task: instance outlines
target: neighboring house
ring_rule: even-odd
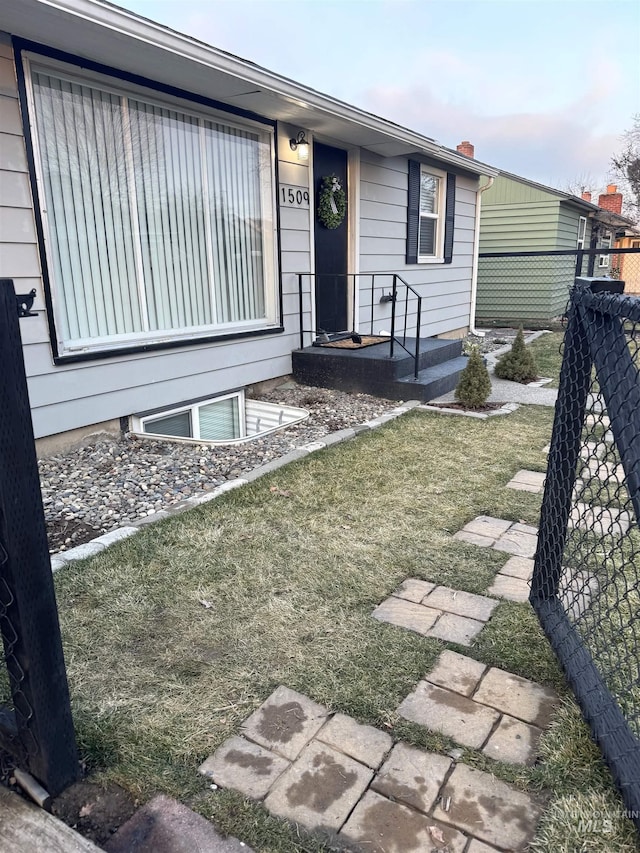
[[[627,228],[622,232],[616,233],[615,248],[636,250],[638,254],[628,253],[612,256],[612,273],[625,282],[625,294],[640,295],[640,230],[637,226],[633,228]]]
[[[622,199],[615,186],[609,186],[607,195],[600,195],[599,205],[592,204],[589,192],[581,198],[502,171],[482,196],[476,318],[479,323],[521,323],[547,321],[562,314],[576,270],[576,257],[569,255],[548,255],[537,257],[483,257],[484,253],[550,252],[560,250],[611,248],[618,229],[631,223],[620,215]],[[609,275],[611,271],[609,254],[596,257],[592,275]],[[581,273],[586,276],[588,263],[586,259]]]
[[[497,172],[420,135],[99,0],[22,0],[1,6],[0,27],[0,278],[12,278],[19,294],[35,288],[37,317],[20,320],[35,436],[120,427],[120,419],[151,410],[172,409],[176,429],[189,429],[189,402],[219,397],[208,409],[209,420],[224,422],[223,435],[234,435],[239,389],[289,374],[301,338],[308,345],[317,331],[388,331],[392,273],[398,273],[423,296],[420,336],[430,338],[461,338],[470,326],[475,254],[475,215],[481,176]],[[317,218],[323,178],[335,176],[345,193],[346,215],[337,228],[326,228]],[[415,331],[416,317],[412,306],[408,328]]]

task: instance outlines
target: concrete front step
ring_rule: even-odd
[[[389,343],[382,344],[358,350],[346,350],[311,347],[293,352],[292,357],[294,378],[299,382],[310,385],[336,389],[349,392],[366,393],[396,400],[407,400],[407,395],[424,402],[451,391],[456,387],[460,374],[468,362],[461,354],[461,341],[427,339],[421,342],[420,369],[417,380],[414,376],[414,359],[396,343],[393,358],[389,358]],[[407,347],[412,350],[413,342],[408,340]]]
[[[411,388],[410,396],[423,401],[428,401],[454,390],[458,383],[461,374],[469,361],[465,356],[460,356],[437,365],[419,371],[417,380],[412,374],[397,380],[395,384],[399,392],[399,396],[395,396],[390,399],[405,399]]]
[[[0,852],[5,853],[27,853],[31,851],[42,851],[48,853],[101,853],[100,849],[90,841],[84,838],[60,820],[42,809],[28,802],[17,794],[0,785]]]

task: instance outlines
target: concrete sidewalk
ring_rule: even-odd
[[[486,360],[491,380],[492,390],[487,402],[496,402],[538,405],[554,407],[558,393],[556,388],[538,387],[534,385],[526,385],[515,382],[500,379],[495,376],[494,369],[499,357],[511,348],[510,344],[485,355]],[[435,403],[446,402],[453,402],[456,394],[452,391],[431,401]],[[525,338],[525,342],[529,343],[547,332],[532,332]]]

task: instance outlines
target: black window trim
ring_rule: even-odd
[[[202,336],[197,336],[135,344],[109,349],[91,350],[60,354],[54,315],[50,273],[46,255],[44,225],[37,177],[34,148],[28,109],[27,83],[22,58],[22,53],[29,53],[63,62],[134,85],[139,86],[225,113],[250,120],[274,128],[274,188],[279,186],[277,122],[253,112],[136,74],[128,72],[29,40],[13,36],[12,42],[20,107],[32,197],[50,343],[54,365],[58,366],[73,363],[110,359],[146,352],[168,350],[284,333],[283,311],[282,256],[280,232],[280,208],[276,197],[275,212],[276,234],[276,309],[279,323],[262,328],[218,334],[206,333]]]

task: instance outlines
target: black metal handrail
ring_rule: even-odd
[[[422,295],[416,291],[414,287],[408,283],[399,274],[393,274],[392,297],[391,332],[390,349],[390,358],[393,358],[394,352],[394,343],[398,343],[414,360],[414,378],[418,379],[420,346],[421,337],[420,333],[422,306]],[[415,349],[413,354],[406,346],[407,317],[408,313],[409,293],[412,293],[417,299]],[[407,295],[405,299],[405,304],[403,338],[402,343],[396,336],[395,332],[397,293],[397,287],[399,281],[407,290]]]
[[[383,278],[391,278],[391,291],[387,295],[384,291],[377,304],[391,302],[390,352],[388,357],[393,358],[395,345],[400,346],[414,360],[414,378],[418,379],[421,335],[422,295],[399,274],[390,272],[346,273],[324,273],[296,272],[298,283],[300,349],[304,348],[304,334],[319,334],[319,329],[308,329],[304,327],[304,279],[333,278],[340,276],[354,279],[352,313],[355,327],[356,315],[356,280],[370,278],[371,305],[370,314],[370,334],[374,335],[374,313],[376,282]],[[407,326],[409,318],[409,296],[416,297],[416,334],[413,351],[407,347]],[[397,334],[397,315],[398,289],[399,285],[405,288],[403,335]]]

